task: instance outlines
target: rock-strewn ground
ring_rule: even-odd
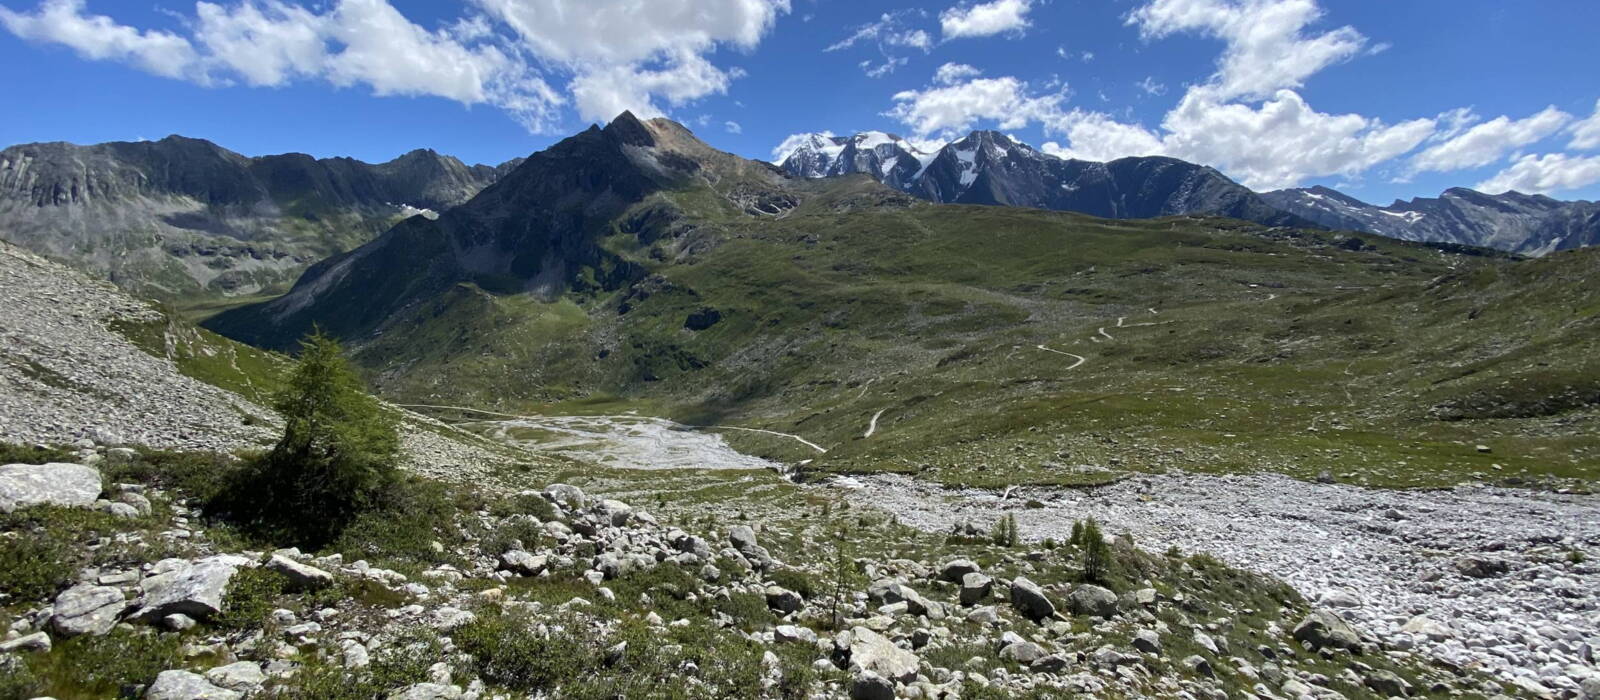
[[[267,441],[271,412],[240,397],[181,374],[171,361],[148,355],[107,325],[116,320],[145,322],[161,320],[161,313],[104,282],[97,282],[8,244],[0,244],[0,440],[21,443],[64,443],[87,438],[103,443],[135,443],[164,448],[225,450]]]
[[[1232,564],[1279,577],[1325,607],[1335,608],[1366,630],[1400,647],[1419,649],[1450,663],[1489,670],[1506,680],[1574,692],[1583,678],[1600,676],[1595,664],[1600,647],[1600,498],[1482,487],[1435,491],[1397,491],[1305,482],[1274,475],[1218,477],[1191,474],[1144,477],[1093,490],[1017,489],[1008,495],[978,490],[952,492],[899,476],[860,478],[857,501],[889,511],[905,523],[928,531],[947,531],[962,521],[987,525],[1007,512],[1014,512],[1024,539],[1066,538],[1075,520],[1094,516],[1111,532],[1131,534],[1140,545],[1155,551],[1174,545],[1187,552],[1209,552]]]

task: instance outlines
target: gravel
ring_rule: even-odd
[[[1441,491],[1396,491],[1304,482],[1277,475],[1224,476],[1170,475],[1135,479],[1092,490],[1014,489],[1008,496],[981,490],[950,491],[902,476],[847,478],[835,482],[853,490],[853,500],[891,512],[904,523],[927,531],[946,532],[962,521],[987,526],[1009,511],[1015,514],[1024,540],[1066,539],[1075,520],[1094,516],[1110,533],[1129,533],[1145,549],[1157,552],[1174,545],[1186,553],[1207,552],[1229,563],[1284,579],[1312,601],[1335,608],[1362,630],[1400,648],[1415,649],[1462,667],[1481,667],[1509,682],[1534,683],[1554,691],[1575,691],[1584,678],[1599,676],[1595,662],[1600,648],[1600,497],[1465,486]],[[1420,613],[1441,624],[1450,636],[1440,639],[1400,629]],[[1480,559],[1506,563],[1506,572],[1479,579],[1464,572],[1498,571],[1499,566],[1474,567]]]

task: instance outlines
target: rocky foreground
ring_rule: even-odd
[[[1144,477],[1093,490],[1018,489],[1006,495],[981,490],[950,492],[902,477],[868,477],[852,483],[859,500],[895,514],[902,522],[931,531],[946,531],[963,522],[989,522],[1013,512],[1026,539],[1062,538],[1078,518],[1096,517],[1112,532],[1130,533],[1142,546],[1211,552],[1229,563],[1282,578],[1320,605],[1337,611],[1364,631],[1400,649],[1416,650],[1455,667],[1484,669],[1538,697],[1572,696],[1600,679],[1600,498],[1481,487],[1411,492],[1305,482],[1275,475],[1231,476],[1171,475]]]
[[[164,481],[174,466],[137,450],[101,446],[80,451],[77,462],[98,462],[111,474],[149,476],[150,483],[106,481],[97,467],[65,462],[0,467],[0,508],[8,548],[73,531],[58,582],[0,573],[0,610],[10,616],[0,651],[9,690],[47,687],[46,669],[69,668],[101,637],[120,647],[165,649],[121,691],[154,700],[386,696],[411,700],[537,697],[789,697],[914,698],[1107,696],[1325,698],[1451,693],[1477,697],[1531,689],[1500,686],[1470,672],[1430,668],[1403,648],[1378,644],[1331,611],[1311,609],[1279,585],[1200,559],[1152,556],[1108,537],[1106,585],[1077,582],[1088,545],[1020,549],[973,535],[943,546],[869,513],[817,518],[821,527],[796,530],[725,521],[668,523],[636,507],[559,484],[504,496],[478,495],[480,506],[438,515],[419,543],[375,533],[319,553],[241,548],[236,534]],[[380,517],[379,528],[406,529],[398,513]],[[830,525],[857,528],[842,541],[829,538]],[[464,504],[471,494],[460,491],[438,502]]]

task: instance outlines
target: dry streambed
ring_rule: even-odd
[[[1155,552],[1175,545],[1185,552],[1208,552],[1234,565],[1278,576],[1324,607],[1334,608],[1367,631],[1398,646],[1423,650],[1448,663],[1484,668],[1531,691],[1575,691],[1584,677],[1599,675],[1595,662],[1600,652],[1600,498],[1479,487],[1427,492],[1375,490],[1346,485],[1309,483],[1274,475],[1230,476],[1170,475],[1141,478],[1094,490],[1018,489],[1006,495],[982,490],[950,491],[898,475],[840,479],[858,502],[894,513],[903,523],[938,533],[965,521],[985,526],[1012,511],[1026,540],[1066,539],[1075,520],[1093,516],[1115,533],[1130,533],[1142,547]]]

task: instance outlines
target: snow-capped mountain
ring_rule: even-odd
[[[845,138],[812,133],[782,160],[781,167],[793,176],[813,178],[864,172],[893,187],[935,202],[1018,206],[1080,212],[1109,218],[1138,218],[1195,213],[1221,215],[1275,225],[1311,225],[1307,222],[1268,206],[1258,195],[1211,168],[1164,157],[1127,158],[1105,163],[1062,159],[1044,153],[996,131],[975,131],[929,155],[902,138],[879,132],[866,132]]]
[[[1288,189],[1265,193],[1261,196],[1273,206],[1331,228],[1363,231],[1406,240],[1461,243],[1536,255],[1600,243],[1600,203],[1584,201],[1562,201],[1543,196],[1511,192],[1494,196],[1464,188],[1451,188],[1437,198],[1417,198],[1378,207],[1322,186],[1302,189]]]
[[[925,153],[904,138],[883,132],[869,131],[844,138],[818,133],[806,135],[796,148],[781,159],[780,166],[792,176],[814,178],[859,173],[867,173],[896,189],[907,189],[936,154]]]

